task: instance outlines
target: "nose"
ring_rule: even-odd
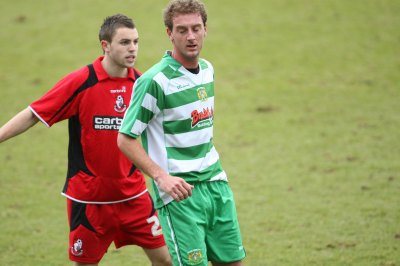
[[[187,37],[188,40],[194,40],[195,39],[195,35],[193,31],[190,29],[189,29]]]
[[[134,42],[131,42],[129,46],[129,50],[137,50],[138,44]]]

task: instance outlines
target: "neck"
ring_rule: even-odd
[[[171,57],[175,59],[177,61],[184,67],[187,69],[194,69],[198,67],[198,57],[192,58],[186,58],[173,50],[171,53]]]
[[[103,60],[101,62],[102,65],[107,74],[111,77],[126,77],[128,72],[127,68],[125,67],[121,67],[112,62],[112,60],[107,56],[105,56]]]

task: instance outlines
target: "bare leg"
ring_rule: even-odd
[[[167,246],[164,246],[159,248],[153,249],[147,249],[143,248],[144,251],[150,260],[152,264],[152,266],[172,266],[172,262]]]
[[[75,261],[73,265],[76,266],[98,266],[98,264],[88,264],[76,262]]]

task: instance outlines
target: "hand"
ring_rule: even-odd
[[[169,194],[172,198],[178,202],[183,200],[187,198],[192,195],[192,190],[194,186],[189,184],[183,179],[179,177],[168,175],[166,173],[166,175],[155,178],[155,180],[160,188],[160,189]]]

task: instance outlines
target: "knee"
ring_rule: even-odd
[[[170,256],[166,256],[159,258],[155,261],[152,261],[152,266],[173,266],[172,261]]]

